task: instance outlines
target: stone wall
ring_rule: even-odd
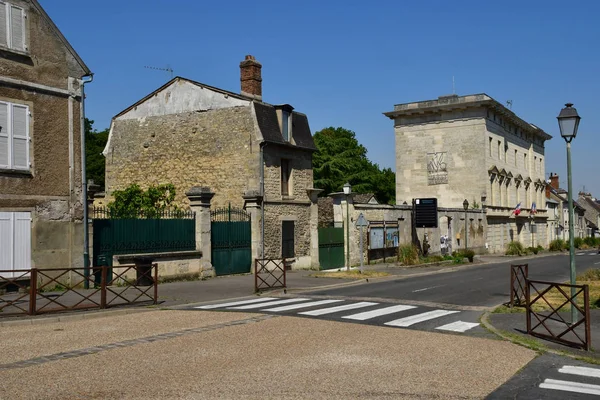
[[[265,258],[281,258],[282,252],[282,221],[294,221],[294,225],[295,235],[294,239],[296,260],[292,265],[292,269],[305,268],[311,268],[310,215],[310,201],[294,203],[286,202],[265,204]]]
[[[177,195],[175,203],[185,206],[190,205],[184,193],[192,186],[209,186],[215,194],[211,207],[226,206],[230,201],[232,206],[243,207],[243,195],[246,191],[259,189],[259,148],[254,121],[250,107],[236,107],[202,112],[193,112],[137,119],[115,120],[110,145],[106,157],[106,183],[107,197],[111,197],[113,190],[121,190],[136,182],[144,188],[163,183],[171,183],[175,185]]]

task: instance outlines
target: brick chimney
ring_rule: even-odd
[[[245,96],[251,97],[262,102],[262,84],[261,71],[262,65],[251,55],[246,55],[245,60],[240,63],[241,94]]]
[[[557,190],[558,188],[559,190],[559,178],[557,174],[550,173],[550,183],[551,187]]]

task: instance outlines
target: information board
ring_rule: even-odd
[[[437,198],[422,198],[420,199],[413,199],[413,206],[415,222],[415,226],[418,228],[438,228],[437,203]]]

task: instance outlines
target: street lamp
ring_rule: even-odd
[[[574,217],[573,207],[572,188],[571,157],[571,142],[576,136],[580,119],[576,109],[572,107],[573,103],[567,103],[565,108],[561,110],[559,116],[557,117],[561,134],[565,140],[567,145],[567,163],[568,185],[568,201],[569,223],[569,243],[570,265],[570,284],[575,286],[576,282],[575,254],[574,251],[574,227],[573,223]],[[571,302],[571,323],[574,324],[578,321],[576,307]],[[575,298],[575,287],[571,286],[571,297]]]
[[[465,211],[465,250],[467,249],[468,245],[468,236],[467,217],[467,212],[469,205],[469,203],[467,199],[466,198],[463,202],[463,207]]]
[[[347,270],[349,270],[350,266],[350,259],[349,236],[349,211],[348,198],[351,193],[351,186],[347,181],[347,183],[343,185],[343,191],[345,195],[346,199],[346,262]]]

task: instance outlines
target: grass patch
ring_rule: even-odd
[[[390,275],[389,273],[382,271],[363,271],[362,273],[358,270],[351,270],[349,271],[343,270],[339,271],[329,272],[318,272],[310,275],[311,277],[324,278],[333,278],[342,279],[346,278],[353,279],[360,279],[380,277],[385,277]]]
[[[525,313],[525,307],[512,307],[512,308],[505,305],[501,305],[492,311],[491,313],[496,314],[502,314],[521,313]]]
[[[545,352],[549,349],[534,337],[526,335],[522,335],[515,333],[503,330],[499,330],[499,333],[507,339],[516,344],[522,345],[527,347],[535,351],[540,352]]]

